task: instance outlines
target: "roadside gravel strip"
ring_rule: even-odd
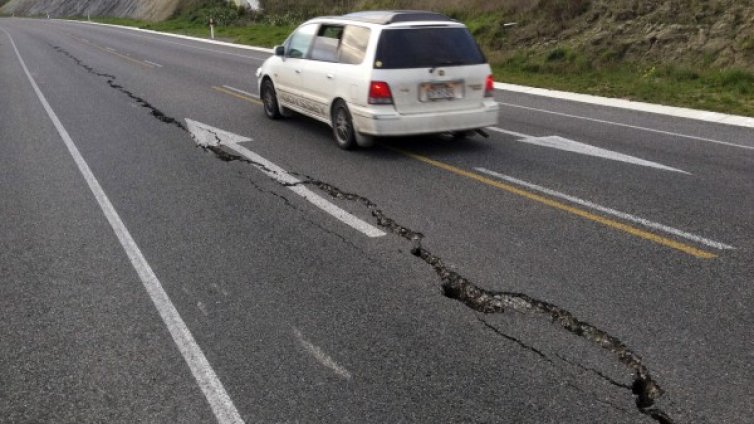
[[[550,98],[636,111],[714,123],[750,128],[754,128],[754,118],[750,117],[726,114],[721,113],[647,103],[621,99],[611,98],[575,93],[497,82],[493,85],[498,90],[521,93]],[[64,22],[72,22],[81,24],[96,25],[123,29],[195,41],[222,46],[268,53],[273,53],[272,49],[261,47],[244,45],[177,34],[149,30],[133,27],[92,22],[69,20],[60,20]]]

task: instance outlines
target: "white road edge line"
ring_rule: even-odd
[[[39,88],[28,69],[11,35],[5,29],[0,28],[9,38],[21,65],[33,89],[87,183],[138,275],[185,361],[206,398],[215,416],[220,424],[240,424],[245,423],[236,408],[203,352],[172,302],[149,264],[73,141]]]
[[[610,107],[676,117],[694,120],[743,127],[754,128],[754,117],[741,116],[701,110],[663,105],[590,95],[525,86],[506,83],[494,82],[495,89],[532,95]]]
[[[144,60],[145,63],[155,66],[160,68],[164,66],[162,65],[148,60]]]
[[[502,102],[498,102],[499,105],[522,109],[555,115],[565,117],[584,120],[592,122],[616,126],[644,131],[677,137],[707,142],[750,150],[754,150],[754,146],[750,146],[733,143],[702,137],[683,134],[634,125],[599,119],[548,110],[509,103]]]
[[[259,95],[252,93],[239,89],[226,85],[222,85],[222,87],[235,92],[241,94],[254,98],[259,99]]]
[[[722,250],[735,250],[735,247],[699,236],[636,216],[603,206],[572,196],[509,176],[492,171],[482,167],[475,167],[476,171],[492,176],[501,180],[521,186],[558,198],[628,221],[636,223],[647,227],[683,238],[714,248]]]
[[[295,193],[340,221],[371,238],[386,236],[385,232],[364,221],[349,213],[315,193],[305,186],[301,185],[302,182],[277,165],[240,145],[231,143],[224,145],[259,165],[257,168],[271,178],[286,186]]]
[[[304,348],[308,352],[322,365],[332,370],[335,374],[344,379],[351,380],[352,376],[349,371],[337,363],[323,351],[321,349],[304,338],[300,330],[294,327],[294,334],[297,340]]]

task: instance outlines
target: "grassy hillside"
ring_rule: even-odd
[[[150,28],[201,36],[208,36],[207,21],[211,15],[219,22],[217,36],[231,41],[266,46],[282,42],[293,27],[312,16],[340,14],[355,10],[374,9],[430,9],[445,13],[467,24],[485,51],[499,81],[726,112],[754,116],[754,0],[262,0],[265,14],[257,15],[231,8],[222,0],[181,0],[182,6],[171,19],[162,22],[122,21],[117,22]]]

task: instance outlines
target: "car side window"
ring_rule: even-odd
[[[339,51],[339,62],[347,64],[360,64],[364,59],[370,36],[370,29],[363,27],[348,25],[345,29],[342,39]]]
[[[314,40],[310,56],[311,59],[321,61],[336,62],[338,58],[338,47],[342,38],[344,29],[343,26],[337,25],[322,25],[319,30]]]
[[[314,39],[319,24],[309,24],[299,28],[290,38],[285,52],[285,57],[296,58],[304,58],[308,52],[313,39]]]

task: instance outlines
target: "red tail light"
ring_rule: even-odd
[[[486,80],[485,87],[485,97],[493,97],[494,87],[494,80],[492,75],[488,75]]]
[[[391,91],[389,86],[386,82],[378,81],[372,81],[370,84],[369,96],[368,101],[369,104],[393,104],[393,99]]]

